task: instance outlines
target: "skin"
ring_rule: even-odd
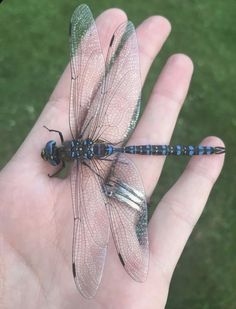
[[[47,174],[56,171],[39,157],[41,150],[49,139],[58,139],[57,135],[51,135],[42,125],[62,131],[66,140],[70,138],[68,123],[68,104],[70,88],[70,71],[67,67],[37,122],[20,148],[0,174],[0,243],[1,249],[0,272],[0,300],[1,308],[114,308],[164,308],[167,300],[168,291],[173,272],[186,243],[206,203],[211,190],[222,168],[224,155],[191,158],[182,175],[162,199],[151,218],[149,226],[150,250],[150,261],[148,277],[146,283],[137,283],[130,278],[121,266],[111,237],[102,281],[95,298],[91,300],[84,299],[76,290],[71,271],[71,248],[73,221],[69,179],[48,178]],[[181,54],[175,54],[168,59],[154,87],[144,113],[137,126],[129,142],[133,144],[167,144],[170,140],[178,115],[188,90],[194,66],[188,56]],[[137,29],[137,35],[140,53],[140,61],[142,84],[152,63],[170,33],[170,23],[162,16],[152,16],[143,22]],[[137,157],[135,162],[142,176],[147,198],[149,199],[156,185],[161,173],[165,157]],[[117,26],[127,18],[124,12],[118,9],[111,9],[102,13],[96,20],[102,47],[105,55],[112,35]],[[223,146],[223,142],[215,137],[207,137],[201,144],[206,145]]]

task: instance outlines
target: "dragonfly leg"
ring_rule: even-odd
[[[64,142],[64,138],[62,132],[58,131],[59,130],[50,129],[45,126],[42,126],[50,132],[55,132],[59,134],[61,141],[62,144]]]
[[[63,161],[61,161],[62,163],[60,168],[54,173],[50,175],[49,173],[48,175],[50,178],[55,176],[59,174],[65,167],[65,162]]]

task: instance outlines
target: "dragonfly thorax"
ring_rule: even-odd
[[[85,140],[72,140],[71,143],[71,158],[74,159],[80,158],[87,159],[92,159],[93,155],[94,157],[93,148],[93,142],[91,139],[87,139]]]
[[[94,143],[90,138],[83,140],[75,140],[71,141],[71,158],[74,159],[85,159],[101,158],[105,157],[113,153],[113,148],[112,146],[105,143]]]

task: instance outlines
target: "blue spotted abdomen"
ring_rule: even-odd
[[[139,146],[130,146],[124,147],[122,152],[131,154],[150,155],[181,155],[191,156],[196,155],[208,155],[216,153],[216,147],[206,146],[194,146],[188,145],[190,146],[176,145],[173,146],[169,145],[141,145]]]

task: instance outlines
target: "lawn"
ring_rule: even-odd
[[[235,308],[236,300],[236,254],[236,217],[235,213],[236,197],[235,183],[236,149],[235,143],[236,113],[234,105],[235,95],[235,55],[236,39],[235,16],[236,4],[234,0],[223,1],[219,0],[170,0],[128,1],[116,1],[116,6],[126,11],[130,19],[137,25],[146,17],[157,14],[166,16],[172,23],[172,34],[154,64],[147,80],[143,93],[143,106],[147,100],[148,95],[164,63],[172,53],[181,52],[188,54],[194,61],[195,71],[187,100],[179,118],[172,142],[180,142],[184,144],[198,144],[206,135],[218,135],[225,141],[227,148],[226,162],[221,176],[213,190],[204,213],[194,231],[177,266],[170,290],[167,309],[208,309]],[[23,141],[45,104],[54,86],[68,61],[68,22],[72,12],[79,3],[75,0],[5,1],[0,4],[0,128],[1,135],[0,160],[1,168],[5,165]],[[152,206],[157,202],[174,182],[183,170],[186,163],[186,158],[176,159],[168,159],[158,186],[153,197]],[[88,4],[96,16],[104,10],[112,6],[113,0],[94,1],[88,0]]]

